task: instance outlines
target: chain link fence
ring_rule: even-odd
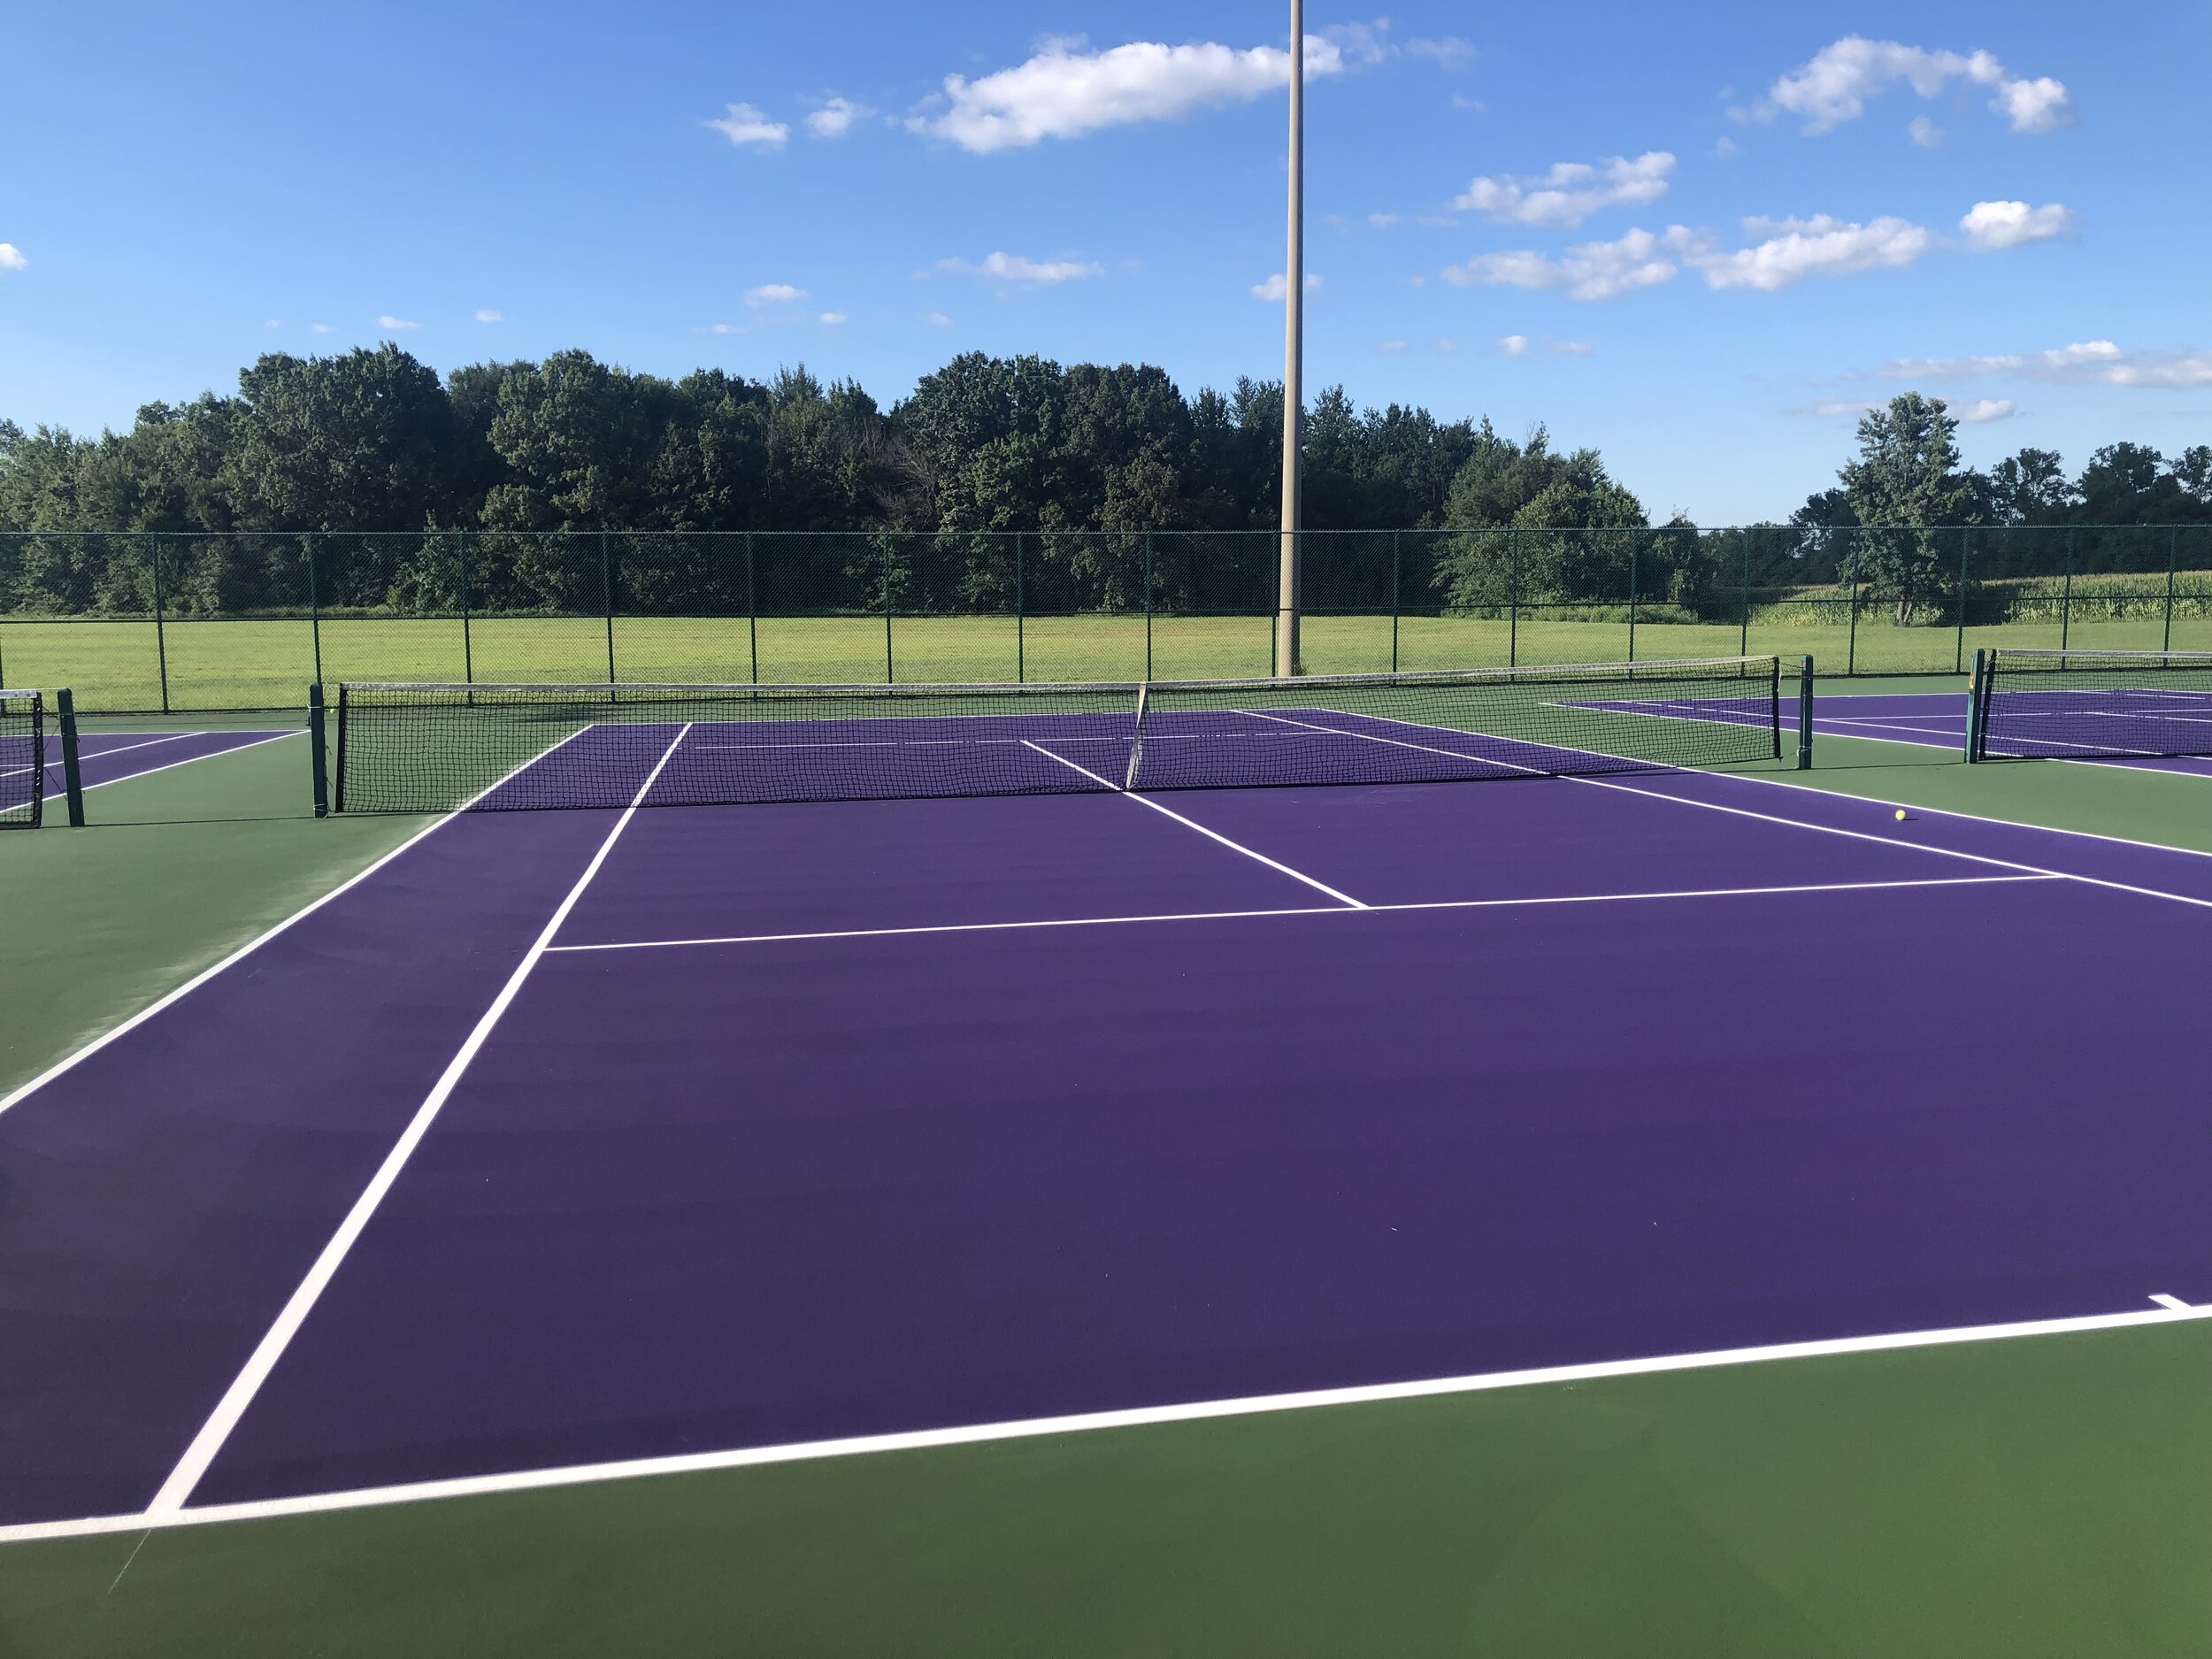
[[[363,534],[0,532],[0,687],[73,686],[81,708],[101,713],[299,707],[310,680],[825,682],[1125,680],[1271,675],[1278,538],[1273,533],[1043,530],[1016,533],[543,533],[475,530]],[[1302,666],[1317,673],[1747,654],[1815,655],[1826,673],[1958,673],[1979,646],[2212,649],[2212,526],[1816,529],[1642,527],[1310,532],[1302,536]]]

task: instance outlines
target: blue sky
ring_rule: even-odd
[[[758,377],[797,361],[893,399],[958,349],[1162,364],[1187,390],[1280,373],[1280,303],[1252,292],[1280,270],[1286,7],[1221,4],[760,6],[449,4],[11,7],[0,75],[0,415],[87,430],[126,423],[140,402],[230,388],[261,350],[325,351],[393,337],[438,368],[577,346],[642,371],[717,365]],[[1872,5],[1415,4],[1381,15],[1309,1],[1309,386],[1342,381],[1362,404],[1402,400],[1597,447],[1649,509],[1717,523],[1785,515],[1844,458],[1855,406],[1916,385],[1978,415],[1963,439],[1977,463],[2035,443],[2080,465],[2094,444],[2126,437],[2170,451],[2212,439],[2212,227],[2195,199],[2211,136],[2212,10],[2197,4]]]

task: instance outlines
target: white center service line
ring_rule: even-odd
[[[1312,916],[1380,915],[1402,912],[1541,907],[2048,882],[2063,877],[2021,874],[1607,894],[1546,895],[1368,904],[1354,907],[1318,906],[1212,912],[1191,912],[918,926],[795,933],[598,942],[549,946],[548,955],[903,936]]]
[[[1024,745],[1102,785],[1106,789],[1160,813],[1218,843],[1295,879],[1354,909],[1370,909],[1365,903],[1295,869],[1240,843],[1138,793],[1125,790],[1097,773],[1033,741],[1025,739]]]
[[[180,1510],[258,1392],[457,1086],[595,877],[692,726],[684,724],[583,871],[445,1069],[389,1153],[149,1505],[148,1517],[171,1516]]]

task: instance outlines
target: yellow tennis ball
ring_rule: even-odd
[[[1906,810],[1899,808],[1895,812],[1895,817],[1898,821],[1904,821],[1908,816]]]

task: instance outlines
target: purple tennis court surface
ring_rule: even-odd
[[[1943,694],[1866,695],[1824,695],[1816,701],[1815,731],[1821,735],[1854,736],[1940,748],[1956,753],[1963,749],[1966,718],[1966,695],[1962,692]],[[2075,757],[2062,744],[2050,743],[2045,758],[2078,758],[2087,763],[2212,777],[2212,759],[2191,757],[2132,757],[2085,750]],[[2130,736],[2124,729],[2110,735],[2109,747],[2126,747]]]
[[[1885,1333],[2140,1310],[2154,1294],[2212,1301],[2212,1143],[2201,1133],[2201,987],[2212,978],[2212,857],[1881,806],[1723,774],[689,809],[464,815],[0,1115],[0,1240],[9,1340],[0,1346],[0,1523],[140,1511],[199,1444],[196,1505],[1280,1393]],[[318,1295],[295,1295],[337,1236]]]
[[[81,733],[79,742],[81,780],[88,788],[296,734],[287,731],[123,732]],[[50,733],[46,738],[45,791],[48,799],[58,799],[65,792],[59,736]]]

